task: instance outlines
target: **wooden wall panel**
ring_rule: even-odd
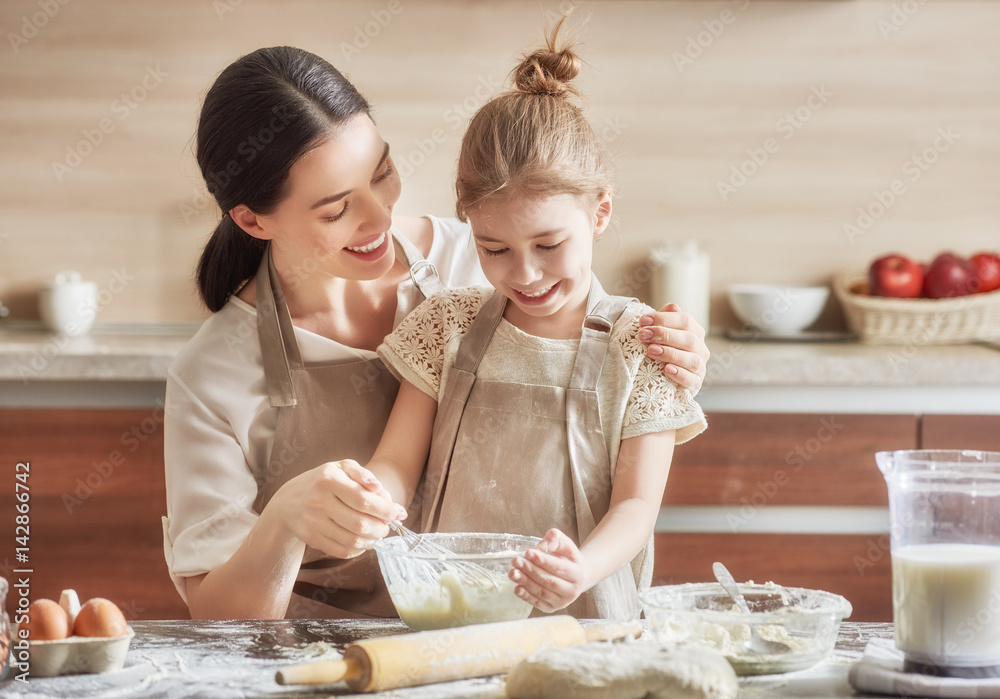
[[[30,536],[31,598],[58,598],[63,588],[75,588],[82,599],[100,595],[114,601],[133,619],[187,618],[187,609],[169,580],[163,555],[161,517],[165,512],[163,456],[162,410],[2,410],[0,414],[0,531],[7,533],[0,543],[0,562],[7,577],[18,566],[14,549],[14,487],[17,462],[30,462]]]
[[[712,581],[712,561],[723,561],[738,580],[771,581],[782,585],[826,590],[842,595],[853,604],[853,621],[892,621],[890,548],[888,536],[761,534],[717,534],[672,533],[655,535],[654,585]]]
[[[994,451],[1000,451],[1000,415],[924,415],[922,419],[921,448],[932,449],[968,449]]]
[[[837,271],[862,265],[892,249],[927,259],[945,246],[964,253],[995,246],[1000,210],[993,175],[1000,156],[1000,2],[927,2],[902,18],[895,0],[848,2],[588,0],[570,23],[582,34],[583,70],[579,81],[589,118],[616,158],[620,194],[614,203],[619,230],[605,236],[594,262],[605,289],[650,300],[648,250],[666,240],[698,239],[712,254],[713,318],[720,325],[737,325],[724,298],[726,287],[733,282],[824,283]],[[510,0],[506,2],[317,0],[90,0],[86,2],[4,0],[0,5],[4,42],[0,73],[0,188],[0,297],[18,319],[37,318],[36,291],[59,270],[73,267],[106,291],[117,272],[131,276],[127,293],[116,294],[99,312],[98,323],[198,322],[206,314],[193,292],[192,272],[198,250],[218,219],[193,160],[193,140],[200,100],[216,75],[236,57],[263,46],[290,44],[318,53],[346,72],[375,106],[377,123],[405,180],[397,213],[453,213],[455,157],[468,117],[502,86],[515,61],[574,0]],[[133,90],[144,99],[125,111],[121,95]],[[835,325],[837,304],[831,300],[827,318]],[[895,180],[906,189],[900,196],[888,192]],[[115,130],[94,135],[103,119]],[[42,6],[55,12],[36,25]]]
[[[874,453],[881,450],[917,448],[917,417],[910,415],[849,415],[713,413],[708,417],[710,427],[704,434],[675,450],[663,504],[708,505],[740,504],[761,492],[767,495],[767,505],[841,505],[872,506],[887,505],[887,494],[883,479],[875,464]]]

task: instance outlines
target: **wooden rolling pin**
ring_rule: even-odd
[[[573,617],[566,615],[555,616],[413,633],[356,641],[346,647],[342,660],[322,661],[290,667],[277,672],[276,679],[279,684],[326,684],[345,680],[353,692],[369,692],[506,673],[527,656],[538,650],[639,635],[642,629],[638,622],[602,622],[584,627]]]

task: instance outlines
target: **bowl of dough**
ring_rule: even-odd
[[[652,632],[661,643],[668,645],[697,645],[714,649],[726,657],[738,675],[754,675],[789,672],[808,668],[822,661],[833,650],[841,622],[852,614],[852,605],[844,597],[825,591],[779,586],[769,582],[765,584],[741,583],[739,587],[747,601],[751,613],[742,613],[718,582],[652,587],[640,594],[641,601]],[[749,650],[752,625],[761,638],[788,646],[786,651],[777,653],[756,653]]]
[[[436,629],[527,618],[534,607],[514,594],[515,585],[508,577],[513,558],[522,555],[541,541],[538,537],[492,533],[428,533],[417,537],[391,536],[377,542],[375,548],[381,570],[391,598],[402,620],[414,631]]]

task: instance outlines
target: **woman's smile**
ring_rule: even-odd
[[[369,241],[359,246],[345,246],[345,250],[355,256],[364,260],[374,260],[379,258],[385,253],[388,248],[386,244],[389,237],[387,233],[384,232]]]

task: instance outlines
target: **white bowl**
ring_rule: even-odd
[[[765,584],[742,583],[738,585],[747,600],[751,614],[742,613],[718,583],[711,582],[652,587],[639,594],[653,635],[664,645],[687,644],[708,647],[724,655],[738,675],[752,675],[782,673],[805,669],[819,663],[833,650],[842,620],[852,614],[852,605],[844,597],[829,592]],[[762,638],[782,642],[789,646],[789,651],[781,654],[754,654],[744,647],[750,636],[750,625],[755,626]]]
[[[766,284],[735,284],[728,288],[728,300],[736,316],[747,326],[772,334],[786,334],[800,332],[814,323],[820,315],[826,303],[830,291],[828,286],[801,286]]]

